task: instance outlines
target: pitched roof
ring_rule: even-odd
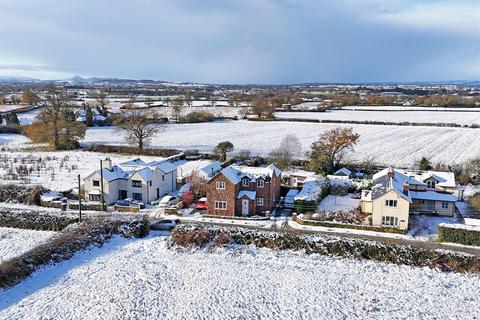
[[[442,193],[429,190],[430,191],[410,191],[411,195],[411,198],[415,199],[428,200],[444,201],[451,202],[455,202],[457,201],[457,197],[455,195],[446,193]]]
[[[408,179],[405,180],[403,175],[398,175],[395,173],[394,177],[390,177],[386,174],[382,176],[378,177],[372,181],[372,199],[378,198],[382,196],[388,192],[393,190],[395,192],[401,197],[409,202],[412,202],[409,191],[406,195],[403,191],[404,184]]]
[[[218,172],[222,169],[221,163],[219,161],[215,161],[200,169],[200,171],[207,175],[208,177],[212,176]]]
[[[239,199],[244,196],[247,196],[249,199],[254,200],[256,199],[256,191],[240,190],[237,196],[237,199]]]
[[[350,170],[344,167],[340,168],[342,169],[337,170],[334,174],[335,175],[344,175],[349,176],[353,173]]]
[[[304,182],[303,187],[299,193],[294,197],[295,200],[308,201],[317,201],[320,196],[325,188],[327,187],[329,183],[327,179],[323,177],[317,175],[306,178]]]

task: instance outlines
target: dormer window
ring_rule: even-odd
[[[245,178],[246,179],[242,179],[242,186],[244,187],[248,187],[249,185],[249,180]]]
[[[264,187],[264,180],[260,179],[258,180],[257,181],[257,187],[262,188]]]
[[[427,184],[428,188],[435,188],[435,181],[427,181]]]

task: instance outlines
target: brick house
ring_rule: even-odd
[[[268,211],[272,211],[280,198],[281,171],[272,164],[266,167],[253,167],[232,165],[227,167],[210,179],[207,183],[207,196],[208,214],[222,216],[242,216],[261,215]]]

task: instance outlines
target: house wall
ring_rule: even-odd
[[[235,204],[235,211],[237,216],[242,216],[242,200],[244,199],[248,199],[249,201],[249,215],[251,215],[257,212],[255,201],[250,199],[246,196],[244,196],[239,199],[236,199]]]
[[[455,203],[453,202],[448,202],[448,208],[442,208],[442,201],[435,201],[435,210],[440,214],[438,215],[447,216],[454,216],[455,210]]]
[[[361,209],[363,213],[367,213],[371,214],[373,211],[373,202],[371,201],[362,201],[361,204]]]
[[[207,210],[208,214],[212,215],[225,216],[234,216],[236,208],[236,196],[239,188],[235,185],[221,173],[207,182]],[[223,210],[215,209],[215,201],[227,201],[227,209]],[[226,183],[226,190],[216,189],[216,181],[222,181]]]
[[[104,199],[106,204],[114,203],[117,199],[118,195],[118,188],[119,180],[114,180],[109,182],[104,179]],[[100,181],[101,177],[99,173],[95,173],[87,179],[84,180],[85,200],[89,201],[89,192],[95,190],[101,191],[101,185],[97,187],[98,186],[93,186],[93,181],[96,180]]]
[[[412,199],[412,207],[413,211],[428,211],[432,212],[434,211],[438,212],[439,215],[446,216],[454,216],[455,210],[455,203],[453,202],[448,202],[448,208],[442,208],[442,201],[436,201],[427,202],[427,200],[423,200],[419,199]],[[428,203],[430,203],[433,205],[428,205]]]
[[[387,216],[394,217],[398,218],[399,228],[404,229],[408,229],[409,207],[409,202],[392,190],[382,196],[378,198],[373,200],[372,215],[372,226],[382,226],[382,217]],[[389,207],[385,206],[385,200],[397,200],[397,207]]]
[[[157,168],[153,174],[151,179],[152,181],[152,185],[148,184],[148,202],[154,201],[176,190],[176,170],[169,173],[165,173]],[[159,197],[157,197],[157,187],[159,190]],[[163,175],[163,180],[162,178]]]

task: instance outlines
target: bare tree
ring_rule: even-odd
[[[55,149],[59,149],[60,145],[60,138],[59,140],[60,128],[59,123],[61,119],[61,113],[63,109],[68,107],[69,100],[66,91],[60,89],[54,86],[50,86],[47,88],[46,101],[46,106],[43,112],[42,116],[45,123],[50,123],[52,127],[53,145]]]
[[[284,137],[279,147],[275,148],[270,154],[270,158],[275,165],[281,169],[289,168],[292,164],[296,156],[300,155],[302,149],[300,140],[293,134],[289,134]]]
[[[156,136],[160,132],[163,127],[162,124],[157,122],[154,115],[152,113],[140,112],[134,112],[121,118],[117,122],[118,130],[126,135],[126,139],[128,143],[135,144],[138,148],[139,152],[143,152],[145,147],[150,143],[152,137]]]
[[[189,89],[185,93],[185,102],[188,108],[191,109],[193,102],[192,94]]]
[[[191,175],[186,178],[186,182],[190,184],[191,186],[191,190],[197,195],[201,195],[206,194],[206,192],[207,180],[200,175],[199,176],[198,172],[194,171]]]
[[[103,110],[105,109],[109,102],[107,93],[104,91],[100,90],[100,91],[95,92],[93,96],[98,104],[102,109]]]
[[[176,121],[178,121],[178,119],[181,114],[183,109],[184,101],[181,97],[178,97],[174,99],[172,103],[172,110]]]

